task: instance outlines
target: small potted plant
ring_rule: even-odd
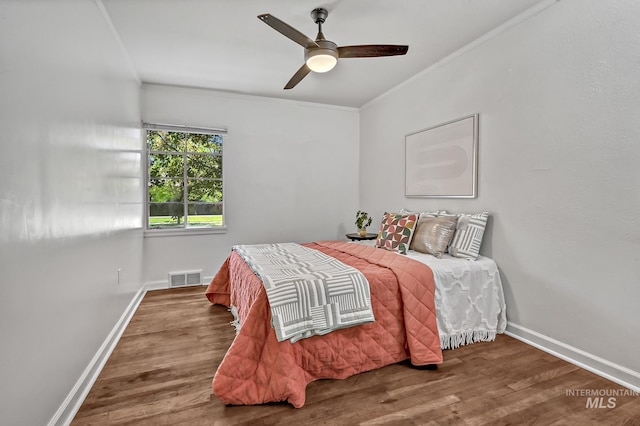
[[[372,219],[367,212],[359,210],[356,215],[356,219],[355,224],[358,230],[359,235],[363,237],[365,236],[367,232],[366,228],[372,223]]]

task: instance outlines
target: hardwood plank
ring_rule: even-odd
[[[508,387],[516,391],[532,386],[539,383],[544,382],[577,370],[580,368],[576,366],[569,364],[564,364],[556,368],[544,371],[540,373],[517,381],[508,385]]]
[[[225,307],[211,305],[204,296],[204,286],[148,292],[76,416],[72,425],[219,425],[256,424],[267,425],[286,424],[379,424],[436,425],[483,424],[500,425],[527,424],[531,425],[602,424],[640,424],[640,396],[617,397],[615,408],[587,408],[587,397],[567,395],[568,391],[577,389],[606,390],[625,389],[616,384],[502,334],[493,342],[479,343],[444,352],[444,363],[436,370],[417,369],[404,362],[340,380],[321,380],[308,384],[306,405],[299,410],[285,403],[266,404],[257,406],[225,406],[212,394],[211,383],[214,373],[235,336],[234,329],[230,325],[231,315]]]

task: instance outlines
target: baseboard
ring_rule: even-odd
[[[640,373],[614,363],[559,341],[547,336],[511,322],[508,322],[507,328],[505,334],[580,367],[636,392],[640,392]]]
[[[54,415],[48,423],[48,426],[69,425],[75,416],[83,402],[99,375],[101,371],[121,337],[128,324],[143,298],[146,292],[144,285],[135,295],[123,313],[120,318],[94,356],[72,389]]]

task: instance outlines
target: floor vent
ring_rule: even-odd
[[[202,281],[201,275],[202,271],[201,270],[197,271],[175,272],[169,272],[169,288],[198,285],[201,285]]]

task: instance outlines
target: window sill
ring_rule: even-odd
[[[144,232],[144,238],[164,237],[185,236],[202,235],[219,234],[223,234],[227,232],[227,226],[219,226],[221,227],[209,228],[204,227],[202,228],[198,228],[164,229],[146,229]]]

